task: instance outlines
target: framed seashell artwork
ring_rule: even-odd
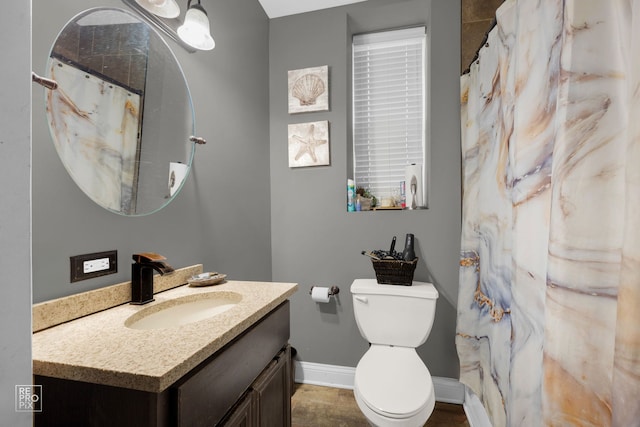
[[[330,165],[329,134],[329,121],[319,121],[317,122],[290,124],[288,126],[288,155],[290,168],[316,166]]]
[[[329,97],[328,66],[315,67],[288,71],[288,110],[289,114],[319,111],[328,111],[329,107]]]

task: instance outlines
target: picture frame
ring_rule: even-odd
[[[329,121],[317,121],[315,122],[288,124],[288,159],[290,168],[321,166],[325,166],[330,165],[330,154],[329,125]]]
[[[288,110],[289,114],[293,114],[309,112],[324,111],[329,111],[329,68],[326,64],[325,66],[314,67],[288,71]]]

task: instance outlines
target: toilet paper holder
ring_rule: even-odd
[[[329,288],[329,296],[333,296],[338,294],[339,292],[339,287],[334,285]],[[314,286],[311,286],[309,293],[311,295],[313,291]]]

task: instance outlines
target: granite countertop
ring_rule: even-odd
[[[208,287],[192,287],[185,285],[155,294],[155,301],[145,305],[124,304],[39,331],[32,335],[33,374],[101,384],[152,392],[161,392],[244,331],[296,292],[297,284],[289,283],[229,281],[219,285]],[[140,311],[173,299],[193,295],[205,295],[214,292],[234,292],[242,295],[242,300],[233,307],[224,312],[207,319],[184,325],[161,329],[142,330],[132,329],[125,326],[126,319]]]

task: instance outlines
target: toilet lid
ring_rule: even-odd
[[[355,386],[362,399],[372,410],[384,416],[392,418],[408,418],[420,411],[427,403],[433,392],[433,385],[430,373],[413,348],[409,348],[373,345],[362,358],[357,366],[355,374]]]

